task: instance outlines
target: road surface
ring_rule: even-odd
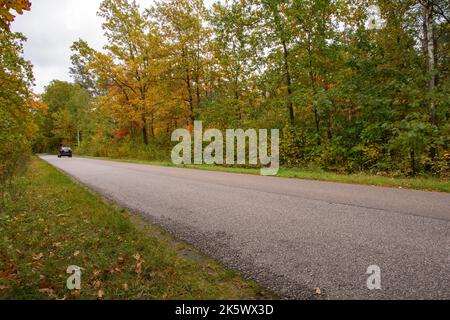
[[[229,267],[236,269],[283,297],[293,299],[450,299],[450,194],[301,180],[132,164],[80,158],[64,159],[46,155],[42,158],[100,194],[140,214]],[[366,269],[373,265],[379,266],[381,271],[381,290],[368,290]],[[321,288],[321,295],[315,295],[316,288]]]

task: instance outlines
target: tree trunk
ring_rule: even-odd
[[[428,91],[430,98],[430,104],[429,108],[430,116],[430,120],[433,125],[437,125],[436,113],[435,108],[435,103],[431,95],[435,89],[436,85],[436,75],[435,70],[436,66],[435,49],[435,44],[433,22],[433,1],[427,1],[424,3],[422,3],[423,9],[423,23],[424,45],[427,58],[428,72],[429,74]],[[430,150],[430,156],[433,160],[435,158],[437,153],[436,148],[432,147]]]
[[[412,150],[410,152],[411,166],[413,176],[414,174],[415,176],[417,172],[416,165],[416,157],[415,152],[416,151]]]
[[[317,145],[321,145],[320,127],[320,120],[318,112],[316,107],[314,107],[314,114],[317,136]]]
[[[201,99],[200,82],[200,70],[199,61],[200,57],[197,57],[198,61],[197,62],[197,68],[195,77],[196,85],[196,107],[198,108],[200,107]]]
[[[315,100],[316,92],[315,77],[314,77],[312,61],[312,45],[310,39],[308,35],[308,42],[309,42],[308,46],[309,66],[309,74],[311,85],[311,87],[313,94]],[[316,106],[314,104],[313,109],[317,135],[317,145],[321,145],[320,126],[320,119],[318,111]]]
[[[201,66],[200,60],[201,62],[200,47],[200,41],[198,38],[197,42],[197,46],[196,51],[197,49],[196,56],[196,70],[195,74],[196,88],[196,108],[198,109],[200,107],[201,99],[200,80]]]
[[[237,76],[235,76],[234,85],[234,91],[236,106],[237,110],[238,120],[241,121],[242,119],[242,111],[240,105],[240,95],[238,89],[238,80]]]
[[[436,84],[436,78],[435,69],[436,65],[435,56],[435,48],[433,22],[433,5],[431,1],[429,1],[423,4],[424,20],[423,27],[424,39],[425,37],[424,43],[426,47],[427,60],[428,64],[428,71],[430,76],[428,86],[429,93],[431,93],[435,90]],[[430,103],[430,112],[431,120],[432,124],[437,125],[435,109],[435,104],[433,100]]]
[[[282,42],[283,50],[283,55],[285,71],[286,82],[288,94],[288,104],[289,116],[290,124],[293,125],[295,124],[295,116],[293,103],[292,98],[292,81],[290,73],[289,62],[289,51],[286,42],[283,38]]]
[[[155,114],[153,110],[150,115],[150,134],[152,139],[156,138],[155,137]]]
[[[143,117],[143,127],[142,131],[144,144],[147,145],[149,144],[147,128],[147,121],[145,117]]]
[[[192,124],[193,126],[194,124],[195,118],[194,101],[192,91],[191,78],[190,73],[188,68],[186,71],[186,80],[188,95],[188,100],[190,111],[190,117]]]

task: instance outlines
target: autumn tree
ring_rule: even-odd
[[[73,45],[72,77],[94,97],[89,119],[88,141],[98,141],[87,146],[89,153],[106,155],[105,149],[115,149],[118,157],[130,155],[160,158],[170,146],[170,131],[180,127],[190,127],[194,120],[202,120],[210,127],[258,127],[283,129],[281,162],[288,166],[313,166],[343,172],[370,171],[394,174],[414,174],[426,172],[444,175],[449,169],[448,34],[448,3],[440,0],[323,0],[285,1],[263,0],[233,0],[217,2],[207,9],[201,0],[161,1],[141,10],[134,2],[122,0],[104,0],[99,13],[105,21],[103,26],[108,43],[103,51],[97,52],[81,39]],[[149,145],[128,145],[139,140]]]
[[[93,73],[98,80],[98,84],[107,90],[107,94],[111,96],[111,101],[117,101],[110,107],[115,108],[115,113],[118,118],[132,128],[140,128],[144,143],[148,145],[149,135],[154,137],[154,119],[161,98],[158,93],[158,86],[163,84],[161,77],[165,67],[165,63],[157,63],[165,54],[163,47],[159,45],[161,40],[158,29],[149,21],[136,3],[125,0],[104,0],[101,5],[99,15],[104,18],[103,28],[109,43],[105,48],[107,52],[97,52],[90,48],[88,44],[81,40],[75,43],[72,47],[75,53],[71,60],[76,61],[86,60],[86,71]]]
[[[15,11],[17,14],[22,15],[24,11],[29,11],[31,8],[31,2],[28,0],[0,0],[0,30],[10,31],[10,25],[14,20],[16,16],[11,12]]]
[[[205,48],[207,48],[209,33],[204,24],[206,10],[202,0],[171,0],[156,3],[155,7],[148,11],[151,18],[161,31],[161,34],[169,50],[169,58],[171,69],[169,72],[173,80],[182,82],[184,88],[183,99],[188,105],[189,118],[192,124],[197,117],[196,110],[199,106],[205,89],[204,75],[206,55]]]
[[[214,37],[211,43],[213,74],[211,89],[215,99],[215,104],[219,104],[217,115],[231,114],[229,120],[236,119],[243,122],[245,116],[252,113],[251,108],[257,84],[256,72],[261,65],[261,52],[264,47],[261,42],[262,32],[260,24],[260,12],[252,5],[252,1],[234,1],[226,5],[217,3],[212,7],[208,19],[214,31]]]
[[[41,99],[46,107],[44,113],[38,122],[43,141],[39,141],[39,146],[34,147],[40,152],[55,152],[61,143],[71,146],[79,146],[83,137],[85,131],[87,131],[85,124],[88,118],[89,109],[91,108],[91,97],[88,91],[83,88],[78,84],[74,84],[62,81],[54,80],[46,87]]]
[[[27,102],[30,97],[30,88],[33,81],[32,67],[30,63],[23,58],[23,42],[26,40],[24,36],[18,33],[11,33],[0,31],[0,189],[22,168],[31,150],[31,142],[33,139],[35,128]]]
[[[295,108],[293,98],[293,90],[292,67],[291,63],[292,59],[291,49],[294,41],[293,33],[294,29],[286,14],[286,10],[292,4],[288,1],[262,0],[260,2],[264,18],[266,23],[265,28],[267,32],[266,41],[268,41],[267,46],[269,53],[269,58],[272,57],[279,56],[278,61],[282,63],[279,66],[282,71],[282,76],[285,89],[286,104],[287,106],[289,123],[294,126],[295,122]]]

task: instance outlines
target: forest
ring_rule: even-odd
[[[228,0],[206,5],[202,0],[178,0],[156,1],[144,9],[130,0],[103,0],[99,9],[107,45],[98,52],[82,39],[73,42],[70,73],[74,82],[53,80],[42,95],[34,95],[29,87],[32,82],[31,65],[21,57],[23,36],[8,32],[6,23],[1,34],[0,73],[1,179],[6,179],[28,151],[55,153],[61,144],[75,147],[78,154],[104,157],[155,160],[169,160],[172,146],[171,133],[178,128],[192,129],[194,121],[201,120],[205,128],[281,129],[280,157],[283,167],[317,168],[342,173],[366,172],[396,176],[432,175],[448,178],[450,161],[449,28],[449,3],[443,0]]]

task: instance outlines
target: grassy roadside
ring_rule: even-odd
[[[420,177],[408,178],[390,177],[378,175],[373,175],[364,173],[352,174],[347,175],[317,170],[310,170],[298,168],[280,168],[278,177],[302,179],[335,182],[376,186],[423,190],[427,191],[450,192],[450,181],[433,177]],[[143,164],[160,166],[190,168],[202,170],[219,171],[244,174],[250,174],[259,175],[261,170],[257,169],[208,165],[175,165],[170,162],[147,161],[143,160],[127,159],[116,159],[110,158],[82,156],[85,158],[119,161],[119,162]]]
[[[92,193],[44,162],[35,158],[24,176],[18,180],[17,194],[12,199],[0,204],[0,300],[9,299],[255,299],[273,297],[254,283],[241,279],[237,274],[222,267],[211,259],[200,254],[185,244],[176,241],[161,229],[143,222],[140,218]],[[82,287],[80,291],[69,291],[66,287],[67,277],[66,270],[71,265],[82,267]]]

